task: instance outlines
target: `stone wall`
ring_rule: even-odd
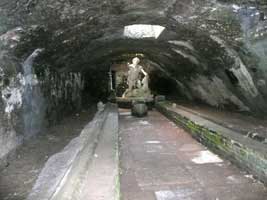
[[[23,120],[22,116],[23,96],[23,78],[21,66],[12,53],[12,49],[16,45],[20,38],[21,29],[17,28],[6,33],[0,36],[0,101],[0,165],[5,164],[5,160],[8,153],[15,149],[15,147],[22,143],[23,139]]]
[[[82,76],[80,73],[68,72],[62,73],[52,72],[47,68],[43,73],[38,76],[34,73],[32,76],[35,85],[28,85],[26,82],[28,77],[26,78],[20,73],[13,77],[8,78],[9,82],[9,86],[3,86],[1,90],[2,97],[1,102],[0,133],[0,159],[5,157],[9,152],[13,150],[25,140],[30,138],[44,131],[46,127],[57,123],[66,115],[81,109],[83,84]]]
[[[38,79],[40,83],[40,87],[42,91],[43,96],[45,97],[46,107],[46,118],[49,124],[54,124],[58,122],[65,115],[81,109],[82,103],[82,92],[84,88],[84,82],[82,74],[78,72],[66,72],[60,73],[49,69],[45,69],[38,74]]]
[[[60,73],[47,67],[36,64],[36,60],[44,50],[42,49],[37,49],[20,59],[15,56],[14,49],[20,41],[22,29],[17,28],[0,36],[0,46],[1,50],[0,57],[0,141],[0,165],[5,164],[8,154],[14,151],[18,145],[22,144],[24,140],[28,139],[42,132],[49,125],[55,124],[67,114],[79,110],[81,106],[82,91],[84,86],[81,73],[75,72],[66,72]]]

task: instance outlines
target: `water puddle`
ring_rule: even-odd
[[[146,141],[146,144],[160,144],[162,142],[158,141]]]
[[[163,191],[159,191],[155,192],[156,198],[158,200],[187,200],[196,199],[193,197],[197,196],[198,190],[194,190],[189,188],[180,188],[173,191],[167,190]]]
[[[147,121],[142,120],[138,122],[141,124],[142,125],[152,125]]]
[[[209,151],[200,151],[198,156],[192,159],[193,162],[197,164],[215,163],[221,163],[224,161],[221,159],[216,155]]]

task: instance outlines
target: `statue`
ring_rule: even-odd
[[[128,64],[129,69],[128,74],[127,81],[128,87],[124,93],[122,97],[124,98],[127,97],[141,97],[146,98],[151,97],[151,93],[149,88],[148,86],[148,82],[149,78],[148,73],[144,71],[143,67],[139,65],[140,61],[140,59],[136,57],[132,60],[132,64]],[[140,75],[144,75],[144,78],[142,79],[141,80]]]

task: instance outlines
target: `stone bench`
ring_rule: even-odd
[[[109,200],[118,199],[119,194],[116,194],[116,187],[118,176],[118,110],[116,105],[108,104],[103,111],[99,111],[91,122],[86,126],[78,137],[74,139],[60,152],[51,157],[47,162],[40,174],[32,190],[27,199],[30,200],[48,200],[83,199],[84,192],[83,190],[83,186],[88,180],[88,172],[94,160],[98,145],[104,140],[108,143],[103,145],[110,147],[107,151],[111,151],[113,156],[110,162],[113,166],[108,178],[110,182],[106,182],[107,187],[112,187],[111,192],[109,195]],[[110,139],[105,140],[106,136]]]
[[[266,144],[261,143],[251,139],[252,138],[245,137],[241,134],[213,122],[200,116],[182,109],[178,108],[173,108],[172,103],[167,101],[165,101],[156,103],[156,108],[167,117],[174,122],[179,125],[183,127],[191,133],[194,138],[208,147],[213,151],[218,154],[233,162],[242,168],[248,171],[264,183],[267,184],[267,151]]]

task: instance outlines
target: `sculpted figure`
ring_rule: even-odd
[[[142,90],[146,92],[147,91],[149,91],[148,80],[149,79],[148,75],[145,75],[145,76],[142,81]]]
[[[132,60],[132,64],[128,64],[129,69],[128,74],[127,82],[128,86],[128,89],[124,92],[123,97],[136,96],[140,96],[140,94],[144,94],[144,92],[148,92],[150,93],[148,86],[148,74],[146,73],[141,65],[139,65],[140,61],[140,59],[136,57]],[[143,74],[144,76],[144,77],[141,81],[140,79],[140,75]]]

